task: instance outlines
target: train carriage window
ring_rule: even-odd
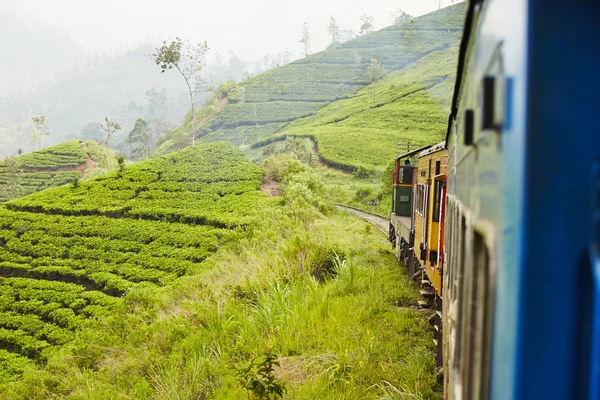
[[[495,114],[495,83],[496,81],[494,76],[485,76],[482,83],[483,93],[482,92],[483,99],[482,126],[482,130],[490,129],[494,128]]]
[[[417,184],[419,185],[416,185],[416,203],[415,209],[416,213],[420,215],[424,215],[425,207],[425,185],[421,184]]]
[[[439,222],[440,220],[441,210],[441,206],[442,188],[443,182],[440,180],[436,180],[434,185],[434,208],[432,218],[434,223],[435,222]]]
[[[463,335],[465,307],[464,308],[465,296],[464,284],[463,287],[458,286],[458,304],[457,327],[456,338],[457,336],[456,347],[457,345],[454,361],[454,366],[458,371],[459,376],[462,369],[462,363],[463,349],[461,339]],[[465,216],[459,214],[458,239],[457,247],[458,253],[457,258],[458,276],[457,278],[460,283],[464,283],[466,274],[465,268],[466,260],[466,220]]]
[[[493,291],[492,278],[490,268],[490,260],[489,251],[484,236],[474,230],[473,257],[473,268],[476,273],[477,278],[474,282],[477,288],[474,292],[472,301],[476,304],[477,310],[473,317],[473,322],[476,330],[476,334],[473,340],[474,347],[473,358],[474,356],[472,373],[480,376],[472,381],[471,393],[473,398],[486,399],[489,397],[489,379],[491,352],[491,343],[493,300],[492,289]]]

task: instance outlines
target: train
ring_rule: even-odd
[[[445,399],[600,399],[600,120],[597,109],[600,104],[600,3],[593,0],[469,0],[458,57],[457,76],[444,141],[419,148],[396,157],[389,234],[397,256],[407,267],[408,274],[420,283],[423,297],[420,306],[430,310],[437,360]]]

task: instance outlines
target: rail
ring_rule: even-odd
[[[389,218],[382,215],[361,209],[356,207],[338,203],[332,203],[337,207],[341,209],[346,209],[356,216],[364,220],[374,226],[382,233],[386,236],[390,235],[388,231],[389,222]]]

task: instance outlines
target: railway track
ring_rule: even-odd
[[[388,236],[389,232],[389,219],[381,215],[377,214],[364,210],[354,207],[337,203],[333,204],[339,209],[344,210],[362,219],[376,227],[380,232],[387,236]]]

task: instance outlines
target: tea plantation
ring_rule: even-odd
[[[202,145],[131,166],[93,180],[51,189],[9,202],[0,208],[0,377],[0,381],[16,380],[25,368],[44,364],[50,354],[73,338],[74,333],[89,319],[107,314],[123,294],[136,287],[163,286],[183,275],[193,272],[207,256],[217,250],[222,242],[236,235],[232,228],[251,224],[253,210],[267,202],[267,197],[258,190],[263,178],[263,170],[246,160],[240,151],[227,143]]]
[[[368,171],[380,169],[397,154],[398,148],[404,152],[409,140],[413,149],[424,145],[443,141],[455,77],[457,44],[446,49],[433,52],[401,70],[393,72],[347,99],[337,101],[319,110],[314,116],[296,120],[281,130],[279,134],[262,143],[258,142],[253,146],[257,147],[264,143],[289,136],[309,136],[317,143],[320,158],[329,165],[351,171],[361,168]]]
[[[373,59],[377,60],[385,71],[401,71],[408,66],[418,62],[429,54],[457,46],[461,34],[465,8],[464,3],[460,3],[412,20],[400,26],[392,26],[357,38],[341,44],[333,44],[326,50],[256,76],[240,83],[243,89],[227,96],[228,103],[222,110],[215,112],[198,126],[197,138],[206,142],[227,140],[238,145],[261,142],[281,133],[282,126],[300,118],[313,116],[329,104],[352,97],[375,80],[368,70]],[[161,142],[158,151],[163,153],[181,147],[173,140]],[[456,59],[456,49],[449,53],[451,59]],[[201,118],[205,115],[199,110],[198,114]],[[370,137],[364,140],[376,139]]]
[[[102,151],[100,146],[94,142],[70,141],[20,156],[0,161],[0,203],[46,189],[70,183],[83,177],[83,173],[91,168],[97,168],[97,162],[93,160]]]

